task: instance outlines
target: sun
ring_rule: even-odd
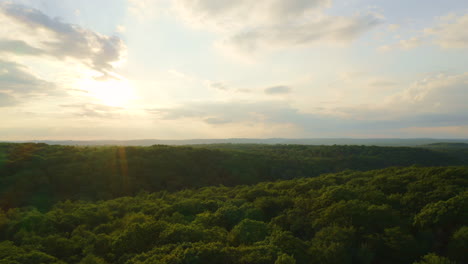
[[[91,96],[99,100],[104,104],[110,106],[119,106],[119,107],[128,105],[133,98],[134,100],[134,90],[132,86],[128,80],[122,79],[113,79],[104,81],[100,81],[92,79],[88,79],[80,82],[80,87],[88,92],[90,96]]]

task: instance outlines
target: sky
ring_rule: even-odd
[[[468,138],[468,1],[462,0],[202,0],[0,0],[0,140],[47,140],[243,138]]]

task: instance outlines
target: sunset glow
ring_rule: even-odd
[[[292,138],[413,138],[418,137],[441,138],[467,138],[468,134],[468,6],[465,0],[430,1],[380,0],[355,0],[345,1],[323,0],[198,1],[184,0],[86,0],[74,1],[52,0],[0,0],[0,50],[0,139],[63,138],[152,138],[167,139],[248,137],[253,138],[287,137]],[[122,131],[122,124],[132,122],[132,132]],[[85,136],[76,133],[81,129],[86,130]]]
[[[105,105],[112,106],[117,106],[121,107],[126,106],[135,98],[134,91],[129,81],[125,80],[115,80],[113,79],[105,81],[100,81],[89,79],[78,82],[78,86],[89,93],[90,96],[97,99]]]

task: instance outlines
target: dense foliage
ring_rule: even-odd
[[[424,166],[462,165],[468,163],[450,153],[406,147],[326,146],[281,145],[242,145],[228,144],[187,147],[154,146],[148,147],[89,147],[55,146],[43,144],[14,144],[2,143],[0,147],[0,207],[5,209],[29,205],[45,210],[55,203],[66,199],[92,201],[115,198],[127,195],[134,195],[143,190],[150,192],[164,190],[171,191],[217,185],[232,186],[243,184],[254,184],[259,182],[302,177],[314,177],[323,173],[338,172],[346,169],[365,170],[384,168],[392,166],[407,166],[416,164]]]
[[[455,157],[462,162],[466,164],[468,164],[468,143],[433,143],[435,144],[431,144],[420,146],[420,147],[432,150],[451,155],[451,156]]]
[[[140,263],[220,263],[225,264],[298,263],[418,263],[422,264],[467,263],[468,225],[468,167],[442,167],[436,168],[408,167],[362,172],[347,171],[310,178],[302,178],[231,187],[208,187],[171,193],[163,191],[150,194],[143,192],[135,196],[97,202],[69,201],[60,202],[47,211],[41,212],[33,207],[8,209],[0,212],[0,264],[32,263],[87,263]]]

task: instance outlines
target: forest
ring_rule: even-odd
[[[235,186],[241,184],[253,184],[265,181],[284,180],[303,177],[314,177],[324,173],[338,172],[348,169],[362,171],[397,166],[452,166],[468,164],[465,155],[458,154],[466,148],[445,148],[437,150],[405,147],[335,146],[220,144],[176,147],[172,146],[156,145],[149,147],[129,147],[115,146],[85,147],[63,146],[40,144],[22,144],[0,143],[0,208],[10,208],[24,206],[34,206],[40,209],[47,209],[58,201],[69,200],[105,200],[128,195],[135,195],[142,191],[172,191],[209,186]]]
[[[37,263],[123,264],[140,263],[224,263],[228,264],[353,263],[468,264],[468,171],[465,147],[444,144],[422,148],[405,147],[272,145],[250,144],[219,144],[175,147],[158,145],[148,147],[96,146],[61,146],[27,143],[22,144],[0,143],[0,264]]]

